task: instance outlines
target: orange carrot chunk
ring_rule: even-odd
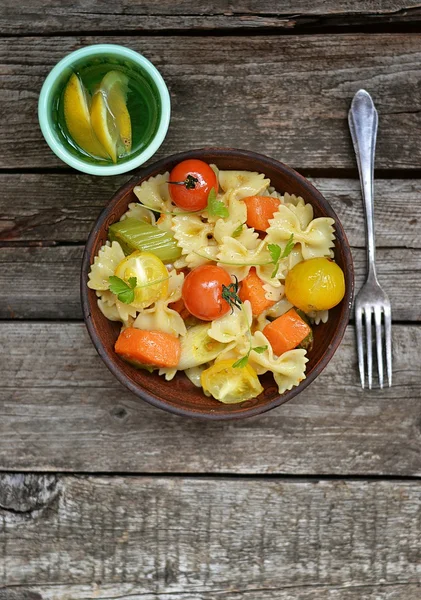
[[[247,225],[261,231],[266,231],[269,226],[269,220],[273,218],[274,214],[278,209],[280,203],[279,199],[268,196],[251,196],[249,197],[243,198],[247,208]]]
[[[278,356],[297,347],[310,333],[311,329],[307,323],[297,314],[296,310],[292,308],[272,322],[265,326],[263,333],[271,344],[274,353]]]
[[[255,267],[252,267],[249,272],[246,278],[241,282],[241,286],[239,296],[242,302],[250,301],[253,316],[257,316],[267,309],[273,306],[274,302],[266,298],[262,280],[257,276]]]
[[[145,366],[165,367],[172,368],[177,366],[180,358],[181,348],[180,341],[176,336],[160,331],[150,331],[133,328],[128,328],[121,332],[116,342],[115,348],[116,353],[124,359],[136,366]]]

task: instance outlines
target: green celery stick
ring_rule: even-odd
[[[172,233],[160,230],[158,227],[131,217],[124,220],[116,223],[109,227],[108,236],[110,240],[119,242],[125,254],[128,255],[137,250],[153,253],[165,263],[171,263],[181,256],[181,251]]]

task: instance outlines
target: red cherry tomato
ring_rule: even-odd
[[[179,207],[188,211],[196,211],[205,209],[207,205],[208,195],[212,188],[218,193],[218,183],[217,178],[214,172],[208,164],[200,160],[194,159],[190,159],[181,162],[173,168],[170,174],[169,182],[178,182],[176,183],[169,183],[169,189],[170,195],[174,203]]]
[[[193,269],[185,278],[182,289],[182,298],[187,309],[191,314],[200,319],[206,321],[210,321],[219,318],[229,312],[230,307],[227,301],[222,298],[222,285],[229,286],[232,282],[230,275],[222,268],[218,266],[206,264]]]

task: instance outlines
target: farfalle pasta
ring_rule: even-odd
[[[343,273],[333,260],[334,220],[329,218],[314,218],[313,207],[301,197],[274,188],[264,173],[222,170],[197,160],[188,160],[175,166],[172,171],[152,177],[133,188],[139,202],[130,203],[121,220],[109,227],[109,240],[99,251],[92,264],[87,285],[97,293],[99,309],[108,320],[121,322],[121,331],[115,346],[116,353],[136,367],[155,371],[169,382],[180,370],[206,394],[223,403],[237,403],[257,397],[263,390],[259,377],[271,372],[281,394],[297,385],[305,378],[306,363],[313,344],[313,327],[328,320],[328,310],[340,301],[344,293]]]

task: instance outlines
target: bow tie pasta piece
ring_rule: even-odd
[[[124,327],[130,327],[132,324],[137,313],[136,308],[132,306],[119,301],[116,295],[108,290],[101,292],[97,291],[98,298],[97,304],[104,316],[113,321],[119,321],[123,323]]]
[[[213,237],[213,224],[203,221],[198,215],[183,215],[172,218],[172,230],[179,246],[182,250],[182,258],[174,264],[178,268],[182,268],[182,266],[187,266],[192,269],[200,265],[215,259],[218,251],[218,247]]]
[[[157,211],[166,212],[173,212],[176,208],[172,203],[169,192],[168,184],[169,176],[169,171],[164,174],[160,174],[145,181],[139,186],[135,186],[133,190],[140,203]]]
[[[133,319],[135,318],[137,313],[136,309],[132,306],[121,302],[117,298],[116,302],[116,306],[120,319],[125,327],[129,327],[133,323]]]
[[[168,289],[168,294],[166,299],[167,303],[171,303],[175,302],[181,298],[182,294],[182,288],[185,276],[183,272],[177,273],[176,269],[169,272]]]
[[[270,276],[273,269],[273,265],[264,240],[260,241],[258,246],[254,249],[248,249],[237,239],[229,237],[224,237],[217,256],[218,264],[224,268],[229,273],[240,281],[244,279],[248,274],[252,266],[256,266],[256,270],[258,274],[264,281],[268,281],[268,276],[271,283],[276,286],[276,280],[270,280]]]
[[[292,204],[295,206],[301,202],[301,201],[304,203],[303,197],[299,196],[294,195],[296,194],[291,194],[287,192],[286,191],[282,197],[283,203],[284,204]]]
[[[116,306],[116,297],[110,292],[105,291],[104,293],[97,292],[98,297],[97,304],[100,310],[105,317],[111,321],[117,322],[122,320],[121,319],[119,312]],[[112,301],[108,301],[107,295],[110,294],[112,297]]]
[[[201,388],[201,376],[202,372],[208,367],[205,365],[199,365],[199,366],[184,370],[185,374],[191,382],[194,385],[199,388]]]
[[[231,190],[226,193],[227,198],[226,202],[228,206],[229,218],[233,221],[237,221],[242,223],[246,223],[247,217],[247,207],[243,200],[237,198],[235,190]]]
[[[89,280],[88,285],[89,288],[95,290],[109,290],[109,277],[113,275],[118,265],[125,257],[123,250],[118,242],[112,242],[112,245],[108,242],[103,246],[102,246],[94,260],[94,262],[91,266],[90,272],[88,276]]]
[[[306,364],[308,360],[306,357],[306,351],[301,349],[290,350],[278,357],[274,356],[272,349],[266,337],[260,331],[256,331],[253,337],[252,343],[252,347],[261,347],[267,346],[266,350],[260,354],[252,350],[249,358],[249,362],[259,375],[272,370],[280,394],[298,385],[305,377]]]
[[[163,332],[178,336],[184,336],[186,333],[186,326],[183,319],[178,312],[170,308],[168,304],[175,302],[181,298],[184,279],[184,273],[178,273],[174,270],[169,273],[167,298],[156,301],[152,307],[142,310],[139,314],[134,322],[133,326],[139,329],[163,331]]]
[[[319,311],[312,311],[308,313],[306,313],[307,315],[314,324],[317,325],[321,323],[326,323],[328,320],[329,314],[328,310],[323,310]]]
[[[200,248],[198,251],[194,251],[185,257],[186,265],[188,268],[193,269],[209,262],[217,262],[218,245],[214,244],[209,244],[208,246]]]
[[[223,191],[234,190],[236,199],[241,199],[250,196],[262,194],[270,184],[270,179],[266,179],[264,174],[256,172],[231,170],[229,171],[219,171],[219,182]]]
[[[284,246],[293,233],[295,243],[301,243],[302,254],[304,259],[308,259],[317,257],[330,256],[330,250],[333,246],[334,234],[333,224],[334,220],[330,218],[326,217],[317,218],[311,221],[306,229],[302,230],[299,219],[295,213],[285,205],[280,205],[278,210],[270,221],[270,226],[267,231],[266,239],[268,243],[274,243]]]
[[[254,249],[258,246],[260,242],[258,233],[252,228],[250,228],[238,221],[219,219],[215,224],[213,235],[218,244],[223,244],[223,239],[226,237],[233,237],[245,247],[250,250]]]
[[[139,203],[134,202],[129,204],[128,209],[121,217],[120,221],[124,221],[124,220],[129,218],[133,218],[140,221],[144,221],[155,226],[156,220],[154,213]]]
[[[234,341],[238,341],[241,337],[248,334],[252,321],[252,313],[250,301],[245,301],[241,309],[234,307],[232,313],[228,313],[222,317],[213,321],[208,331],[208,336],[220,342],[227,344]]]
[[[282,203],[284,203],[284,195],[279,192],[277,192],[273,186],[270,186],[264,190],[261,195],[264,196],[270,196],[277,199]]]
[[[268,283],[264,283],[263,286],[264,291],[265,289],[265,297],[266,299],[276,303],[276,302],[280,301],[284,294],[284,285],[281,284],[276,287]]]
[[[177,336],[184,336],[186,333],[186,327],[184,322],[179,313],[172,309],[170,309],[165,301],[160,300],[156,302],[152,308],[145,309],[138,315],[133,324],[133,327],[140,329],[151,331],[160,331]]]
[[[285,203],[288,208],[296,215],[299,221],[301,229],[305,230],[313,219],[314,213],[312,205],[304,202],[303,198],[299,197],[294,197],[296,201],[295,203]]]
[[[302,253],[301,245],[296,244],[289,255],[285,258],[280,260],[278,266],[276,278],[280,280],[285,280],[287,274],[295,265],[304,260]]]
[[[160,376],[164,375],[166,381],[171,381],[175,376],[177,372],[177,368],[160,368],[158,372]]]
[[[174,236],[182,250],[183,254],[187,254],[200,247],[207,246],[209,242],[209,237],[207,236],[213,237],[213,225],[205,222],[198,216],[194,215],[173,216],[172,223],[172,229],[174,233]]]

